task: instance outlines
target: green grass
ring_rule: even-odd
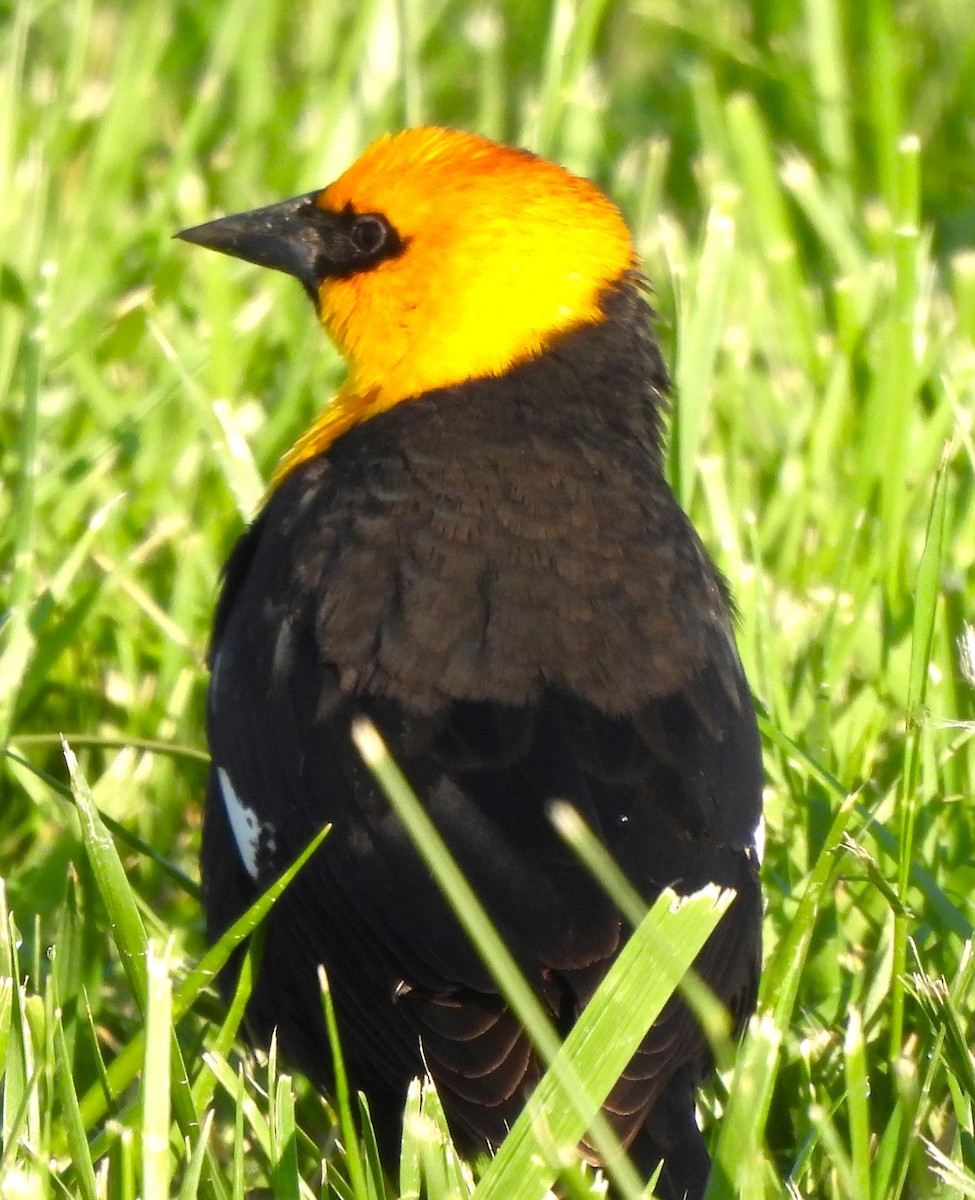
[[[0,1197],[236,1198],[261,1188],[279,1198],[382,1196],[370,1139],[350,1154],[357,1098],[330,1107],[277,1062],[241,1058],[235,1039],[240,1003],[226,1013],[208,991],[195,875],[205,757],[202,721],[207,631],[220,565],[281,453],[328,399],[342,371],[294,282],[173,243],[175,229],[325,184],[377,133],[422,119],[465,127],[533,147],[600,181],[627,213],[654,285],[660,335],[680,389],[672,417],[671,478],[736,591],[742,657],[762,709],[767,773],[766,962],[760,1013],[737,1057],[702,1100],[716,1166],[710,1198],[803,1196],[840,1200],[975,1196],[975,1066],[972,1025],[975,686],[958,648],[975,611],[975,41],[968,1],[820,0],[501,3],[239,0],[232,4],[23,0],[0,8],[0,743],[10,748],[0,769]],[[399,1195],[467,1196],[483,1168],[461,1163],[446,1143],[436,1094],[412,1095]],[[553,1148],[566,1196],[590,1196],[594,1181]],[[65,735],[79,762],[73,801],[59,735]],[[539,1196],[537,1176],[525,1172],[513,1200]],[[488,1171],[480,1195],[502,1195]]]

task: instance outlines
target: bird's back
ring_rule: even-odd
[[[761,768],[753,709],[734,646],[724,585],[662,478],[658,421],[665,375],[632,279],[605,298],[608,321],[566,334],[552,352],[503,374],[431,392],[358,425],[285,477],[230,559],[214,636],[208,721],[214,767],[205,828],[204,883],[210,930],[218,935],[327,820],[334,832],[273,910],[250,1014],[260,1038],[276,1026],[282,1046],[312,1078],[328,1081],[328,1056],[314,967],[323,961],[331,978],[354,1082],[368,1093],[382,1126],[395,1130],[407,1084],[427,1063],[456,1128],[476,1141],[498,1144],[539,1072],[530,1048],[350,742],[350,722],[361,713],[373,719],[532,983],[565,1031],[586,1003],[625,937],[618,913],[551,829],[547,809],[556,798],[574,804],[649,902],[667,885],[686,893],[711,881],[737,889],[738,897],[699,959],[699,970],[740,1023],[753,1007],[760,948],[760,910],[754,840],[760,810]],[[649,1164],[668,1153],[673,1188],[700,1189],[706,1161],[693,1118],[693,1090],[711,1063],[705,1040],[681,1003],[673,1001],[606,1105],[620,1132]]]

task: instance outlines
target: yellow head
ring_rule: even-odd
[[[321,208],[338,213],[348,205],[357,213],[383,213],[403,242],[403,252],[364,272],[322,280],[319,292],[322,321],[350,363],[350,385],[357,391],[383,397],[385,407],[407,397],[469,378],[497,374],[544,348],[557,333],[578,324],[599,319],[598,294],[633,265],[630,236],[617,209],[593,185],[538,157],[467,134],[435,128],[418,128],[378,141],[316,201]]]
[[[377,140],[340,178],[320,192],[187,231],[187,239],[296,274],[316,300],[323,323],[349,363],[349,375],[335,402],[285,459],[284,470],[321,449],[354,424],[405,399],[468,379],[499,374],[545,349],[557,335],[579,325],[602,320],[599,295],[635,265],[632,241],[618,209],[593,185],[536,156],[465,133],[438,128],[416,128]]]

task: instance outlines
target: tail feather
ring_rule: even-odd
[[[631,1157],[644,1178],[650,1178],[659,1165],[664,1164],[654,1191],[659,1200],[702,1200],[707,1187],[711,1163],[695,1116],[693,1083],[689,1077],[683,1087],[678,1079],[673,1080],[665,1093],[657,1102],[629,1148]]]

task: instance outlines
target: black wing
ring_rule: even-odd
[[[569,1027],[598,984],[623,937],[618,914],[550,827],[547,804],[556,797],[573,803],[649,902],[667,885],[687,893],[711,881],[738,889],[739,897],[701,955],[698,970],[740,1021],[752,1008],[759,961],[760,906],[753,841],[761,779],[753,713],[741,672],[716,633],[713,657],[678,693],[655,700],[631,716],[609,715],[554,687],[523,706],[455,701],[431,713],[412,713],[398,701],[343,693],[338,671],[322,658],[311,620],[239,621],[231,614],[215,644],[210,730],[214,767],[206,819],[204,874],[211,933],[219,934],[328,819],[335,831],[272,912],[251,1018],[261,1039],[276,1027],[283,1047],[311,1078],[327,1083],[329,1070],[315,969],[320,961],[329,969],[355,1080],[394,1124],[406,1085],[426,1065],[437,1080],[452,1118],[481,1140],[499,1142],[539,1072],[526,1041],[351,744],[349,722],[360,712],[374,719],[519,962],[563,1029]],[[707,1045],[683,1005],[674,1001],[655,1026],[606,1106],[629,1142],[673,1080],[686,1079],[679,1110],[692,1121],[693,1086],[708,1069]],[[287,689],[268,689],[271,677],[287,678]],[[227,816],[237,807],[236,832]]]

